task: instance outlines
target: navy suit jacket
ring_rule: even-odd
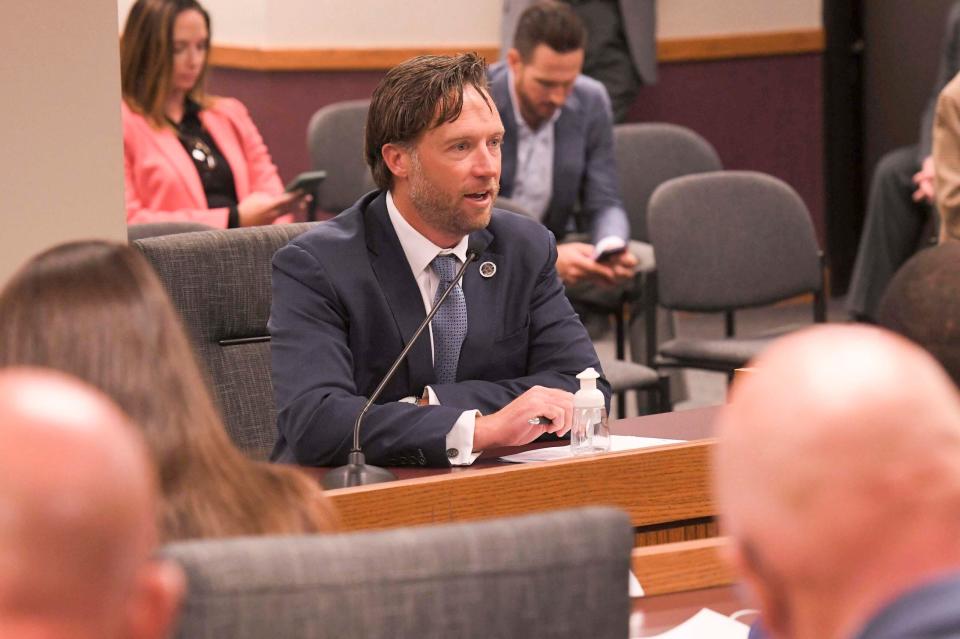
[[[554,126],[553,192],[543,222],[559,239],[569,231],[571,217],[578,211],[581,217],[580,229],[590,234],[594,244],[606,236],[615,236],[627,241],[630,237],[629,222],[620,197],[614,156],[612,115],[609,98],[602,84],[580,74]],[[518,145],[517,124],[509,94],[509,77],[506,63],[499,63],[489,67],[489,89],[504,124],[505,134],[502,149],[501,196],[512,197],[516,177]]]
[[[960,610],[957,603],[960,599],[960,575],[955,573],[929,583],[923,584],[902,594],[878,612],[853,639],[957,639],[960,635]]]
[[[383,192],[370,192],[345,212],[294,239],[273,257],[273,299],[269,323],[274,391],[278,410],[279,439],[272,459],[308,465],[345,464],[352,441],[353,424],[364,404],[426,314],[419,288],[389,219]],[[471,235],[486,246],[479,258],[467,268],[463,281],[468,317],[468,331],[461,350],[456,384],[436,384],[429,335],[422,335],[363,422],[360,443],[370,463],[390,465],[447,465],[446,436],[463,410],[476,409],[485,415],[495,412],[534,385],[577,391],[576,375],[588,366],[601,370],[593,345],[567,300],[555,269],[556,249],[553,237],[538,223],[515,214],[495,209],[488,227]],[[396,401],[412,395],[420,397],[426,385],[433,387],[441,406],[421,407]],[[498,267],[493,277],[481,277],[478,265],[490,261]],[[601,386],[609,402],[609,386],[603,380]]]

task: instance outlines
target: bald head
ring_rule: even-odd
[[[127,609],[142,606],[144,595],[144,569],[155,546],[155,477],[144,446],[125,416],[101,393],[56,372],[22,369],[0,370],[0,516],[0,636],[15,628],[20,636],[29,636],[32,628],[39,635],[120,637],[135,636]]]
[[[960,566],[960,512],[960,400],[950,379],[927,353],[906,340],[879,329],[849,325],[816,327],[778,341],[753,364],[757,371],[739,379],[722,414],[715,464],[716,492],[725,527],[737,542],[741,561],[771,610],[765,612],[786,636],[832,636],[886,598],[939,570]],[[847,611],[837,613],[834,625],[805,632],[804,601],[824,623],[830,623],[829,602],[818,597],[830,598]],[[931,553],[921,557],[913,542],[926,544]]]

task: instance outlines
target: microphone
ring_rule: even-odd
[[[480,237],[470,236],[465,260],[452,281],[433,305],[428,314],[409,340],[370,397],[355,421],[353,433],[353,444],[348,457],[348,464],[329,471],[323,478],[322,485],[324,489],[331,489],[365,485],[396,480],[396,476],[387,469],[365,464],[365,457],[360,446],[359,435],[363,419],[382,392],[449,294],[461,279],[470,263],[476,260],[489,243]]]

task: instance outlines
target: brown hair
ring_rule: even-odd
[[[161,127],[165,125],[164,106],[169,93],[173,66],[173,28],[177,15],[186,10],[195,10],[201,13],[205,21],[209,37],[211,30],[209,13],[195,0],[137,0],[129,11],[120,41],[121,82],[122,96],[131,109],[147,118],[154,126]],[[209,59],[205,59],[203,69],[188,97],[202,105],[206,105],[205,86]]]
[[[543,44],[559,53],[567,53],[585,48],[587,36],[586,30],[581,20],[569,5],[551,0],[536,3],[527,8],[520,16],[513,39],[513,46],[519,53],[523,62],[529,62],[534,50],[538,45]]]
[[[53,247],[28,261],[0,294],[0,365],[32,365],[58,369],[93,384],[115,400],[142,429],[160,476],[162,497],[159,527],[162,540],[259,534],[304,533],[337,529],[338,518],[319,487],[296,469],[250,461],[232,444],[216,409],[180,321],[162,285],[143,256],[129,246],[101,241],[80,241]]]
[[[878,324],[911,340],[927,350],[944,368],[956,384],[960,387],[960,273],[956,267],[960,262],[960,241],[949,240],[937,246],[918,252],[899,269],[890,282],[880,302],[877,317]]]
[[[406,61],[388,71],[373,93],[366,123],[365,138],[365,156],[377,186],[385,190],[392,187],[393,177],[382,156],[382,147],[387,144],[410,145],[426,131],[459,118],[463,104],[463,91],[468,85],[473,86],[490,107],[491,103],[487,96],[486,64],[475,52],[454,56],[419,56]]]

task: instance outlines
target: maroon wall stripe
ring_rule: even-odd
[[[661,63],[659,84],[643,88],[630,114],[630,120],[674,122],[696,130],[715,146],[726,168],[757,170],[777,176],[794,186],[809,207],[822,244],[824,225],[821,54],[804,54],[701,62]],[[264,72],[217,68],[212,74],[210,86],[211,93],[236,97],[247,105],[265,140],[285,181],[310,168],[305,140],[307,122],[318,108],[337,101],[369,97],[384,72]],[[362,141],[358,141],[355,153],[361,153]]]

